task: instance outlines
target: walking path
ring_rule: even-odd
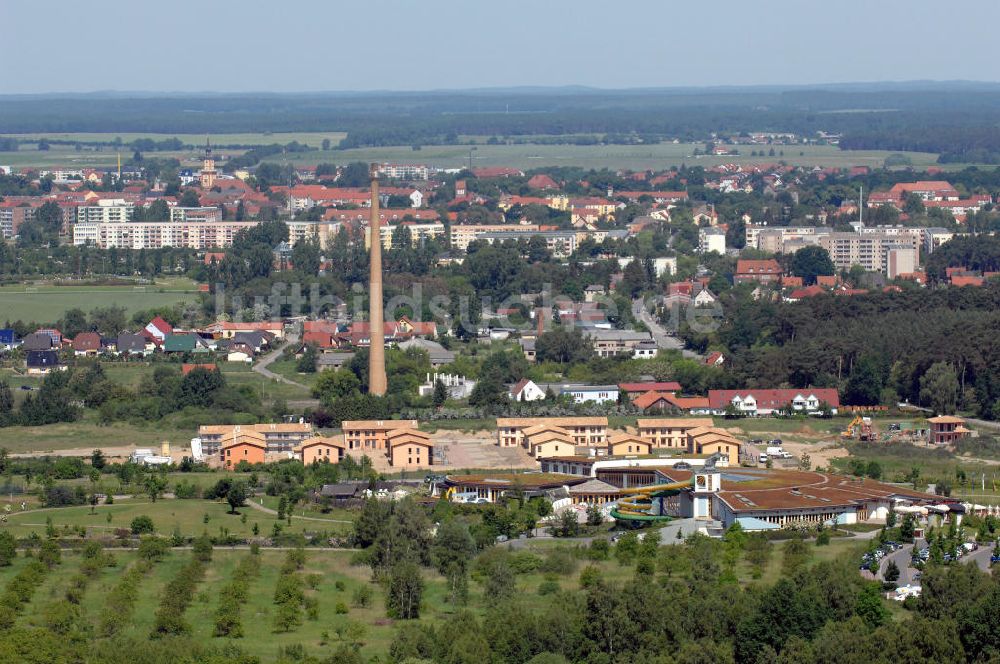
[[[267,367],[282,356],[286,344],[297,343],[299,338],[297,334],[289,334],[286,339],[286,343],[260,358],[252,365],[252,370],[268,378],[309,391],[308,387],[302,384],[270,371]]]

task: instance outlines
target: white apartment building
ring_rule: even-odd
[[[492,244],[499,242],[517,241],[521,239],[529,239],[536,236],[542,237],[546,242],[547,249],[554,258],[566,258],[576,251],[578,237],[576,231],[539,231],[507,230],[500,232],[493,232],[479,233],[475,239],[484,241]]]
[[[201,221],[209,222],[222,221],[222,217],[221,210],[217,207],[182,207],[179,206],[170,208],[170,222]]]
[[[479,234],[491,232],[504,232],[516,230],[537,232],[539,228],[537,224],[521,224],[517,225],[503,224],[457,224],[450,227],[450,243],[452,248],[462,252],[466,252],[469,244],[476,239]]]
[[[419,164],[403,164],[383,163],[378,168],[378,172],[383,176],[390,179],[398,179],[425,180],[429,179],[430,169],[427,165]]]
[[[923,246],[924,252],[928,255],[942,245],[954,238],[954,232],[943,228],[923,228]]]
[[[919,261],[920,236],[919,229],[908,229],[908,233],[865,232],[861,233],[832,233],[821,238],[819,244],[827,250],[835,266],[839,269],[848,269],[854,265],[859,265],[867,271],[876,272],[885,272],[888,266],[887,254],[890,248],[895,249],[905,246],[914,249],[914,263]]]
[[[902,274],[911,274],[917,270],[917,250],[909,245],[899,245],[887,248],[886,261],[886,274],[889,279],[893,279]]]
[[[715,252],[723,256],[726,251],[726,239],[725,232],[718,228],[707,227],[699,229],[699,242],[698,249],[699,253],[706,253]]]
[[[444,224],[439,222],[434,222],[430,223],[412,223],[388,225],[384,225],[380,226],[380,236],[383,247],[387,250],[393,248],[393,236],[397,229],[404,227],[409,229],[411,246],[417,246],[429,240],[444,237],[445,231]],[[366,238],[369,231],[370,229],[366,229]]]
[[[96,205],[79,206],[76,210],[76,223],[119,223],[131,221],[134,213],[134,203],[122,199],[107,199],[98,201]]]
[[[185,247],[195,249],[221,248],[231,246],[235,235],[241,230],[255,226],[259,222],[251,221],[193,222],[132,222],[110,223],[79,223],[73,226],[73,245],[93,244],[99,248],[155,249],[163,247]]]

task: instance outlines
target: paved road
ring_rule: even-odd
[[[286,338],[286,343],[260,358],[253,364],[252,370],[266,377],[289,385],[296,386],[308,391],[308,387],[270,371],[267,367],[282,356],[285,345],[296,343],[299,338],[297,334],[290,333]]]
[[[895,562],[900,571],[900,577],[895,583],[899,586],[911,584],[920,585],[920,579],[915,577],[921,576],[920,571],[910,565],[911,559],[912,544],[904,544],[903,548],[888,555],[881,561],[877,578],[880,580],[884,579],[884,574],[890,560]],[[983,545],[977,550],[964,556],[959,560],[959,564],[967,564],[973,561],[983,571],[990,572],[990,560],[994,547],[990,545]],[[916,544],[918,550],[927,546],[926,540],[917,539]]]
[[[633,312],[633,316],[640,321],[649,329],[658,348],[669,350],[681,350],[684,357],[695,358],[701,357],[692,351],[685,349],[683,341],[677,337],[670,334],[653,316],[645,307],[642,299],[637,298],[632,302]]]
[[[315,517],[311,517],[295,515],[293,513],[292,518],[299,520],[312,521],[330,523],[353,524],[353,521],[349,520],[341,520]],[[277,515],[277,511],[263,506],[252,499],[247,501],[246,505],[258,511],[271,515]]]

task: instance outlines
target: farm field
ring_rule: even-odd
[[[79,308],[86,312],[95,308],[117,306],[125,308],[127,317],[138,311],[156,307],[171,306],[179,302],[194,303],[198,297],[197,284],[184,276],[160,280],[154,284],[130,286],[67,285],[39,284],[12,284],[0,286],[0,310],[3,320],[34,321],[40,323],[55,323],[68,308]]]
[[[1,137],[12,137],[24,141],[35,141],[42,139],[88,143],[112,141],[119,137],[125,145],[139,139],[151,139],[157,141],[176,138],[188,145],[201,146],[205,144],[206,134],[150,133],[133,132],[115,133],[102,133],[80,132],[78,133],[51,133],[5,134]],[[329,139],[334,146],[346,136],[346,132],[273,132],[212,134],[208,137],[214,145],[255,145],[286,144],[294,141],[314,147],[319,148],[323,139]]]
[[[5,448],[12,454],[57,452],[63,450],[79,450],[84,451],[100,448],[109,452],[117,448],[146,447],[158,448],[163,441],[169,441],[175,449],[180,444],[187,446],[196,431],[190,428],[176,429],[164,424],[142,427],[119,422],[104,427],[86,418],[78,422],[52,424],[41,427],[12,426],[0,428],[0,448]]]

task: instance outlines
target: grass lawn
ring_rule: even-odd
[[[122,422],[102,427],[87,419],[77,422],[52,424],[40,427],[25,427],[21,426],[0,428],[0,447],[6,448],[10,453],[46,452],[79,448],[83,449],[124,447],[132,445],[157,448],[164,440],[175,444],[186,443],[195,435],[191,429],[174,429],[160,425],[141,427]]]
[[[84,284],[63,286],[40,284],[17,284],[0,286],[0,302],[5,320],[19,320],[43,323],[55,323],[70,308],[79,308],[86,312],[96,308],[115,306],[125,308],[127,317],[141,310],[197,301],[197,286],[194,281],[184,278],[172,278],[161,283],[132,286],[89,286]]]

